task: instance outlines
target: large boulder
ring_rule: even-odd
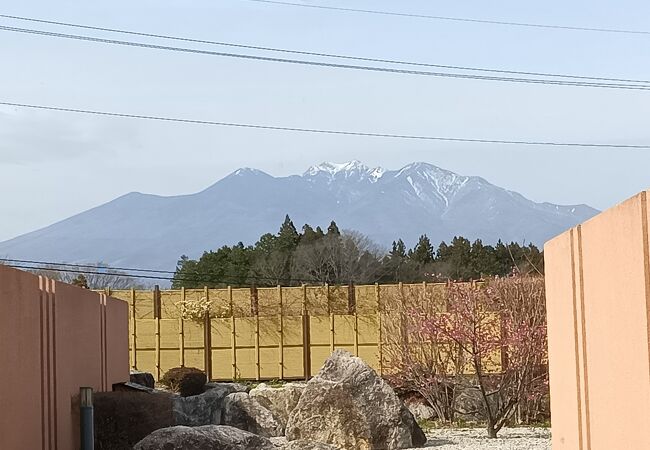
[[[270,411],[259,403],[255,398],[251,397],[246,393],[241,392],[227,395],[223,403],[223,411],[222,424],[233,426],[265,437],[274,437],[283,435],[283,428]]]
[[[343,350],[337,350],[328,359],[316,377],[312,378],[307,384],[297,406],[291,414],[286,429],[286,436],[289,441],[302,439],[325,443],[347,450],[393,450],[422,446],[427,439],[410,412],[403,404],[391,387],[370,367],[360,359]]]
[[[178,426],[156,430],[135,445],[133,450],[194,450],[198,449],[205,450],[276,450],[274,444],[266,438],[232,427],[227,426],[207,425],[208,426],[192,427]]]
[[[222,423],[222,418],[223,404],[227,395],[237,392],[242,392],[248,389],[244,386],[236,383],[209,383],[205,385],[207,389],[203,394],[187,397],[175,397],[173,401],[172,408],[176,425],[194,426],[209,425],[218,425]]]
[[[264,407],[268,409],[284,430],[288,421],[290,414],[296,407],[307,383],[289,383],[283,386],[275,388],[262,383],[250,391],[249,395],[256,400]]]

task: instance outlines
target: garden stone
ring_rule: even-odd
[[[424,403],[420,402],[408,402],[406,405],[417,421],[424,420],[431,420],[437,417],[434,409],[430,406]]]
[[[245,386],[235,383],[207,383],[205,392],[196,396],[184,397],[175,397],[172,406],[176,425],[196,426],[207,425],[218,425],[222,423],[222,417],[223,403],[226,396],[232,393],[240,391]]]
[[[280,424],[284,431],[290,415],[297,405],[307,383],[289,383],[283,386],[276,388],[271,387],[262,383],[250,391],[249,395],[260,403],[264,407],[271,411],[274,417]]]
[[[226,383],[222,382],[208,382],[205,386],[206,391],[211,389],[218,388],[226,388],[231,390],[231,393],[238,392],[244,392],[248,393],[250,391],[250,387],[246,385],[241,383],[229,382]]]
[[[391,387],[370,367],[360,359],[343,350],[336,350],[326,361],[319,373],[308,382],[297,406],[291,414],[286,429],[287,440],[291,441],[303,439],[325,443],[347,450],[395,450],[422,446],[426,441],[426,437],[407,408],[401,401]]]
[[[152,374],[147,372],[137,371],[130,371],[130,383],[134,383],[153,389],[155,384],[154,378]]]
[[[229,426],[207,425],[198,427],[192,427],[178,426],[156,430],[135,445],[133,450],[194,450],[198,449],[205,450],[275,450],[275,446],[266,438]]]
[[[283,428],[270,411],[264,407],[254,398],[245,393],[240,392],[227,395],[223,403],[223,411],[222,424],[233,426],[265,437],[274,437],[283,435]]]

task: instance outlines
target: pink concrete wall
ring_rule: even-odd
[[[648,229],[648,192],[642,193],[551,240],[545,246],[545,255],[553,444],[553,450],[650,449],[650,253]]]
[[[93,292],[6,267],[0,265],[0,367],[4,371],[0,391],[0,449],[22,450],[47,449],[74,449],[79,447],[79,432],[73,402],[81,386],[91,386],[97,391],[110,391],[113,383],[127,381],[129,377],[128,342],[128,307],[125,302]]]

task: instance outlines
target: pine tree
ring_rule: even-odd
[[[299,241],[300,237],[293,223],[288,215],[286,215],[285,219],[279,230],[277,244],[278,250],[288,252],[293,252],[297,246]]]
[[[417,244],[409,254],[410,259],[421,264],[428,264],[434,261],[434,249],[427,235],[425,234],[420,236]]]
[[[401,238],[397,240],[399,241],[393,241],[392,246],[392,248],[389,254],[391,258],[406,258],[407,254],[405,245]]]
[[[339,229],[335,221],[331,221],[331,222],[327,229],[327,236],[340,236],[341,234]]]
[[[305,224],[302,229],[302,235],[300,238],[300,244],[308,245],[318,241],[322,237],[322,230],[320,234],[316,231],[309,225]]]

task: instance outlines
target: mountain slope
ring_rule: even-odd
[[[462,176],[426,163],[415,163],[394,171],[367,167],[357,161],[341,164],[325,163],[309,168],[302,176],[274,177],[256,169],[239,169],[201,192],[190,195],[169,197],[132,193],[39,230],[0,243],[0,256],[21,259],[76,262],[103,262],[113,265],[173,269],[180,255],[199,256],[202,251],[237,242],[253,243],[262,233],[275,231],[287,213],[297,224],[327,225],[332,218],[344,229],[355,229],[368,235],[379,243],[386,246],[399,237],[412,244],[420,234],[427,233],[435,243],[457,235],[492,243],[497,240],[541,243],[562,231],[595,215],[598,211],[585,205],[560,206],[548,203],[535,203],[514,192],[493,185],[479,177]]]

